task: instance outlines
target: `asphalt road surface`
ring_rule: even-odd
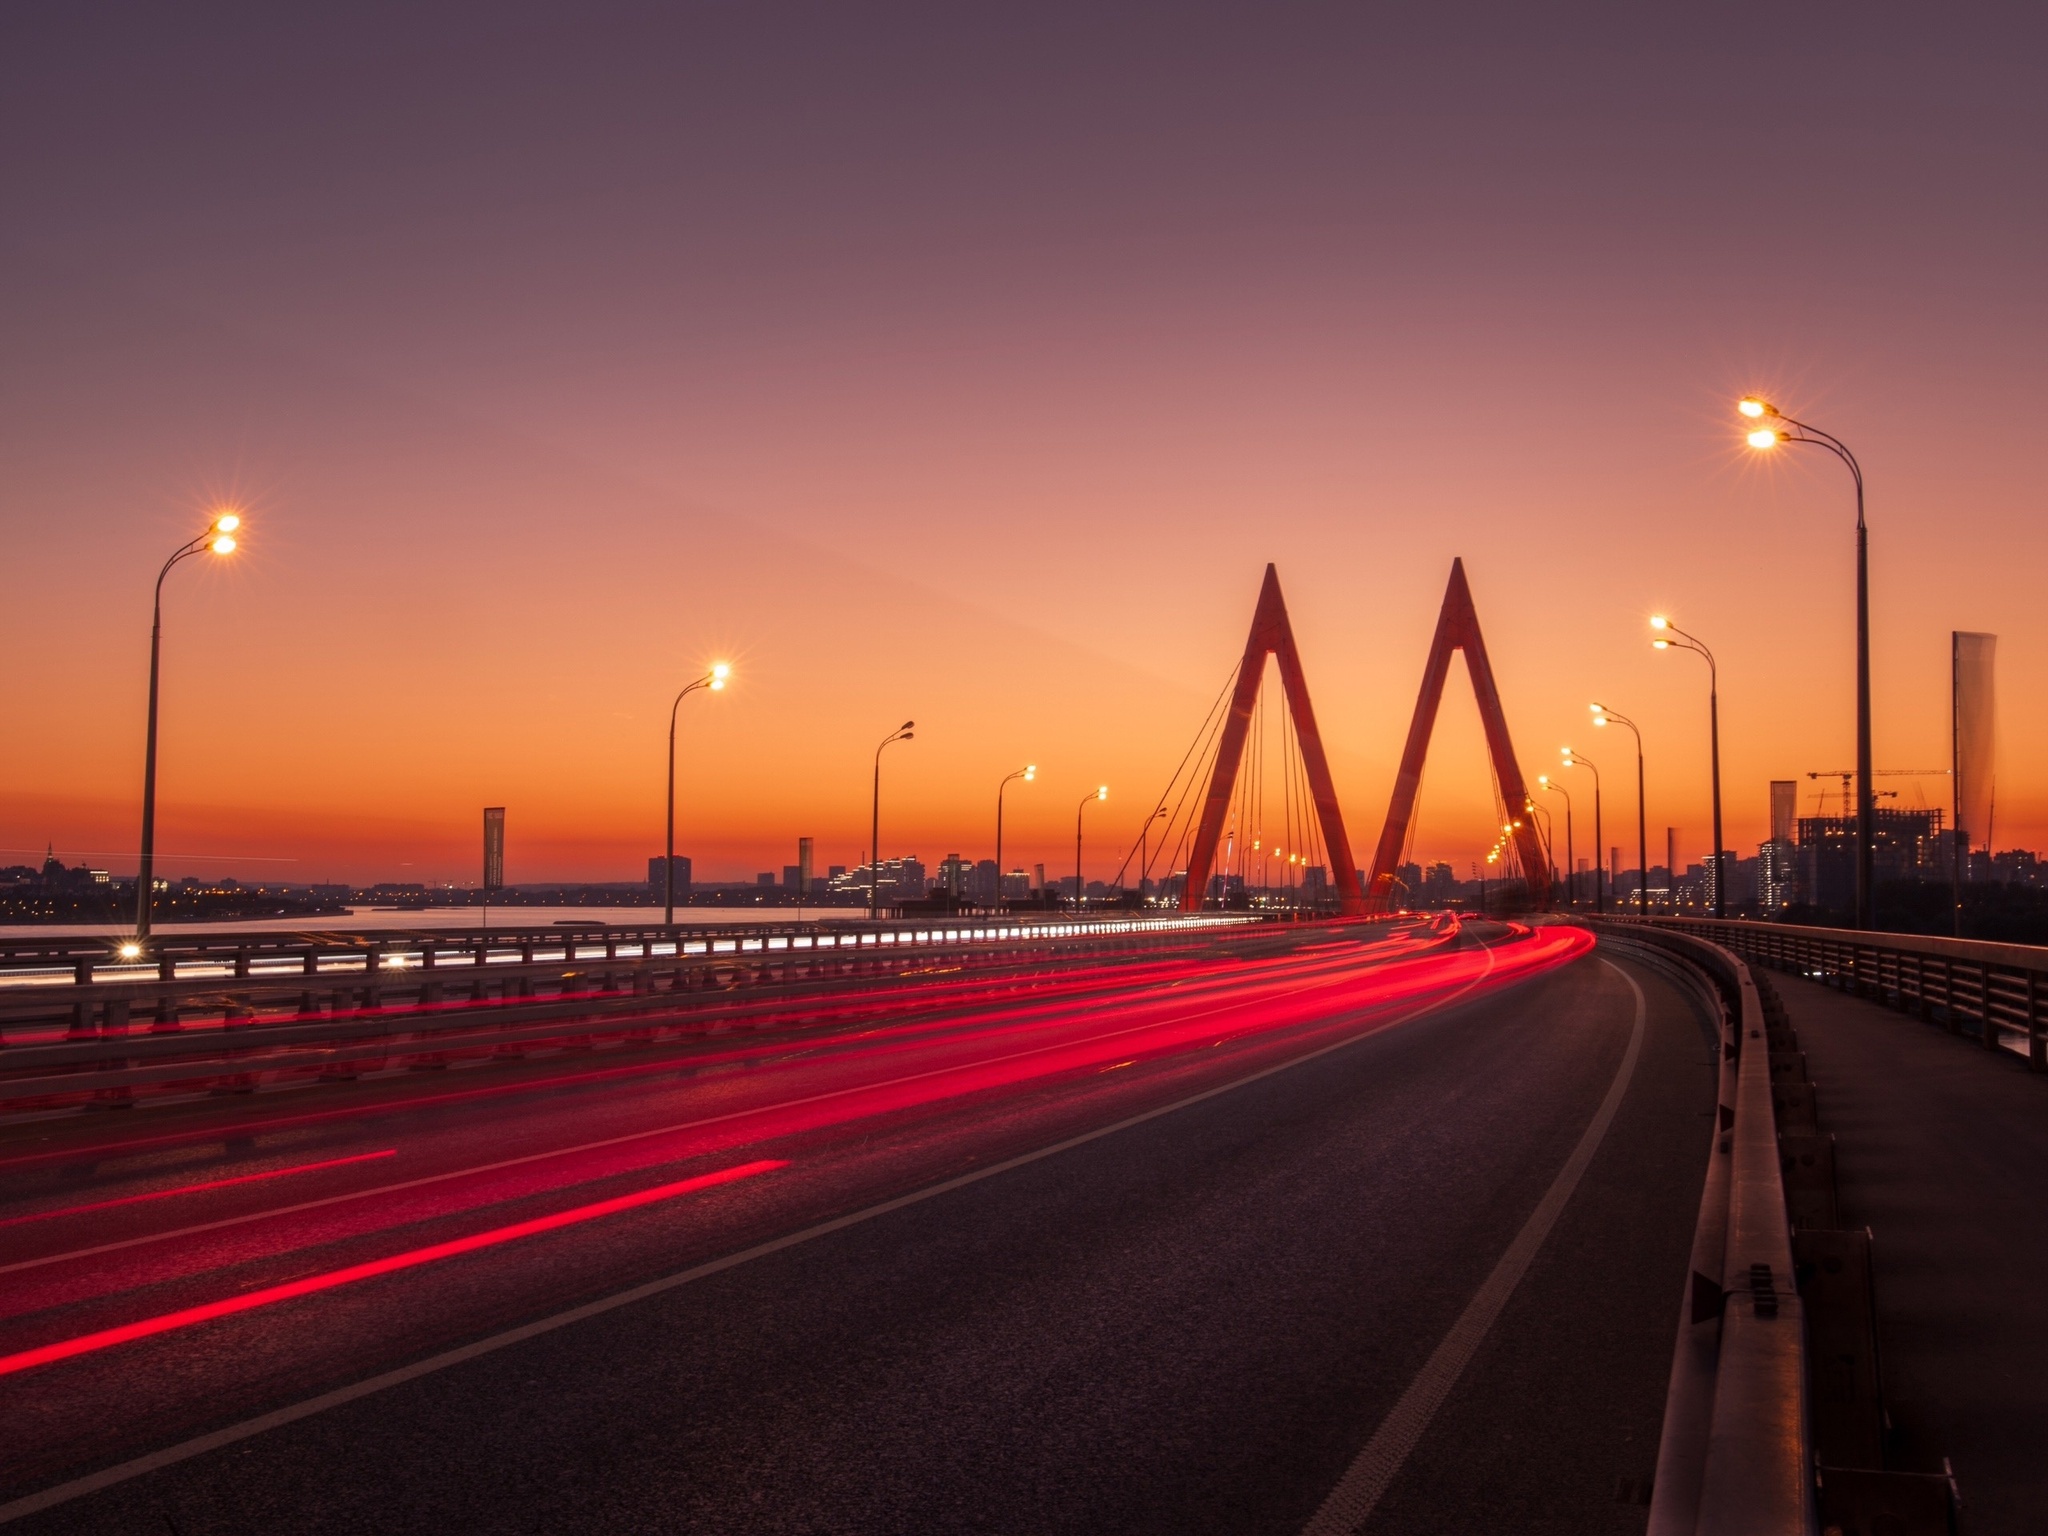
[[[8,1129],[0,1146],[0,1520],[33,1532],[969,1532],[1640,1531],[1715,1099],[1711,1036],[1694,1000],[1657,972],[1572,930],[1470,923],[1456,936],[1417,926],[1318,925],[1183,944],[1166,954],[1029,976],[930,976],[908,991],[847,988],[831,1023],[796,1036],[728,1037],[621,1061],[566,1056],[499,1069]]]

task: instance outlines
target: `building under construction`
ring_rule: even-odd
[[[1950,878],[1950,847],[1943,831],[1945,813],[1940,809],[1873,809],[1873,878],[1877,881]],[[1852,815],[1799,817],[1797,846],[1799,893],[1804,900],[1821,908],[1853,909],[1856,881],[1857,817]]]

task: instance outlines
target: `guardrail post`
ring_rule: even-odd
[[[181,1028],[178,1009],[172,989],[176,979],[176,963],[169,955],[160,955],[158,962],[158,987],[152,1033],[165,1033],[176,1032]]]
[[[2037,1073],[2048,1069],[2048,1038],[2044,1038],[2040,1013],[2041,995],[2040,972],[2030,970],[2025,973],[2025,1002],[2029,1068]]]

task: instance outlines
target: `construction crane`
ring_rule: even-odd
[[[1857,771],[1851,770],[1828,770],[1807,772],[1806,777],[1810,780],[1839,777],[1842,784],[1842,802],[1845,816],[1851,809],[1851,788]],[[1878,769],[1873,771],[1873,777],[1915,777],[1948,776],[1950,769]],[[1896,798],[1896,792],[1873,792],[1873,800],[1882,797]],[[1825,810],[1825,791],[1822,791],[1822,809]]]

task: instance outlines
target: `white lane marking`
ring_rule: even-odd
[[[916,1204],[1157,1119],[1307,1063],[1379,1032],[1455,1003],[1486,981],[1495,967],[1494,946],[1486,945],[1487,968],[1459,989],[1367,1027],[1340,1040],[1218,1086],[1060,1142],[818,1224],[733,1254],[461,1347],[0,1505],[1,1525],[411,1381]]]
[[[199,1234],[385,1194],[392,1194],[454,1179],[491,1173],[553,1158],[566,1157],[666,1135],[680,1134],[743,1118],[817,1103],[857,1093],[879,1091],[928,1079],[1176,1025],[1344,981],[1341,973],[1261,995],[1101,1034],[1086,1035],[991,1058],[955,1064],[873,1083],[861,1084],[570,1146],[410,1179],[93,1246],[0,1265],[0,1275]],[[1319,965],[1300,968],[1312,972],[1328,967]]]
[[[1628,974],[1604,960],[1634,991],[1635,1009],[1630,1039],[1611,1085],[1569,1158],[1508,1249],[1303,1531],[1303,1536],[1352,1536],[1361,1529],[1469,1363],[1558,1219],[1611,1125],[1633,1076],[1645,1027],[1646,1003],[1641,987]]]

